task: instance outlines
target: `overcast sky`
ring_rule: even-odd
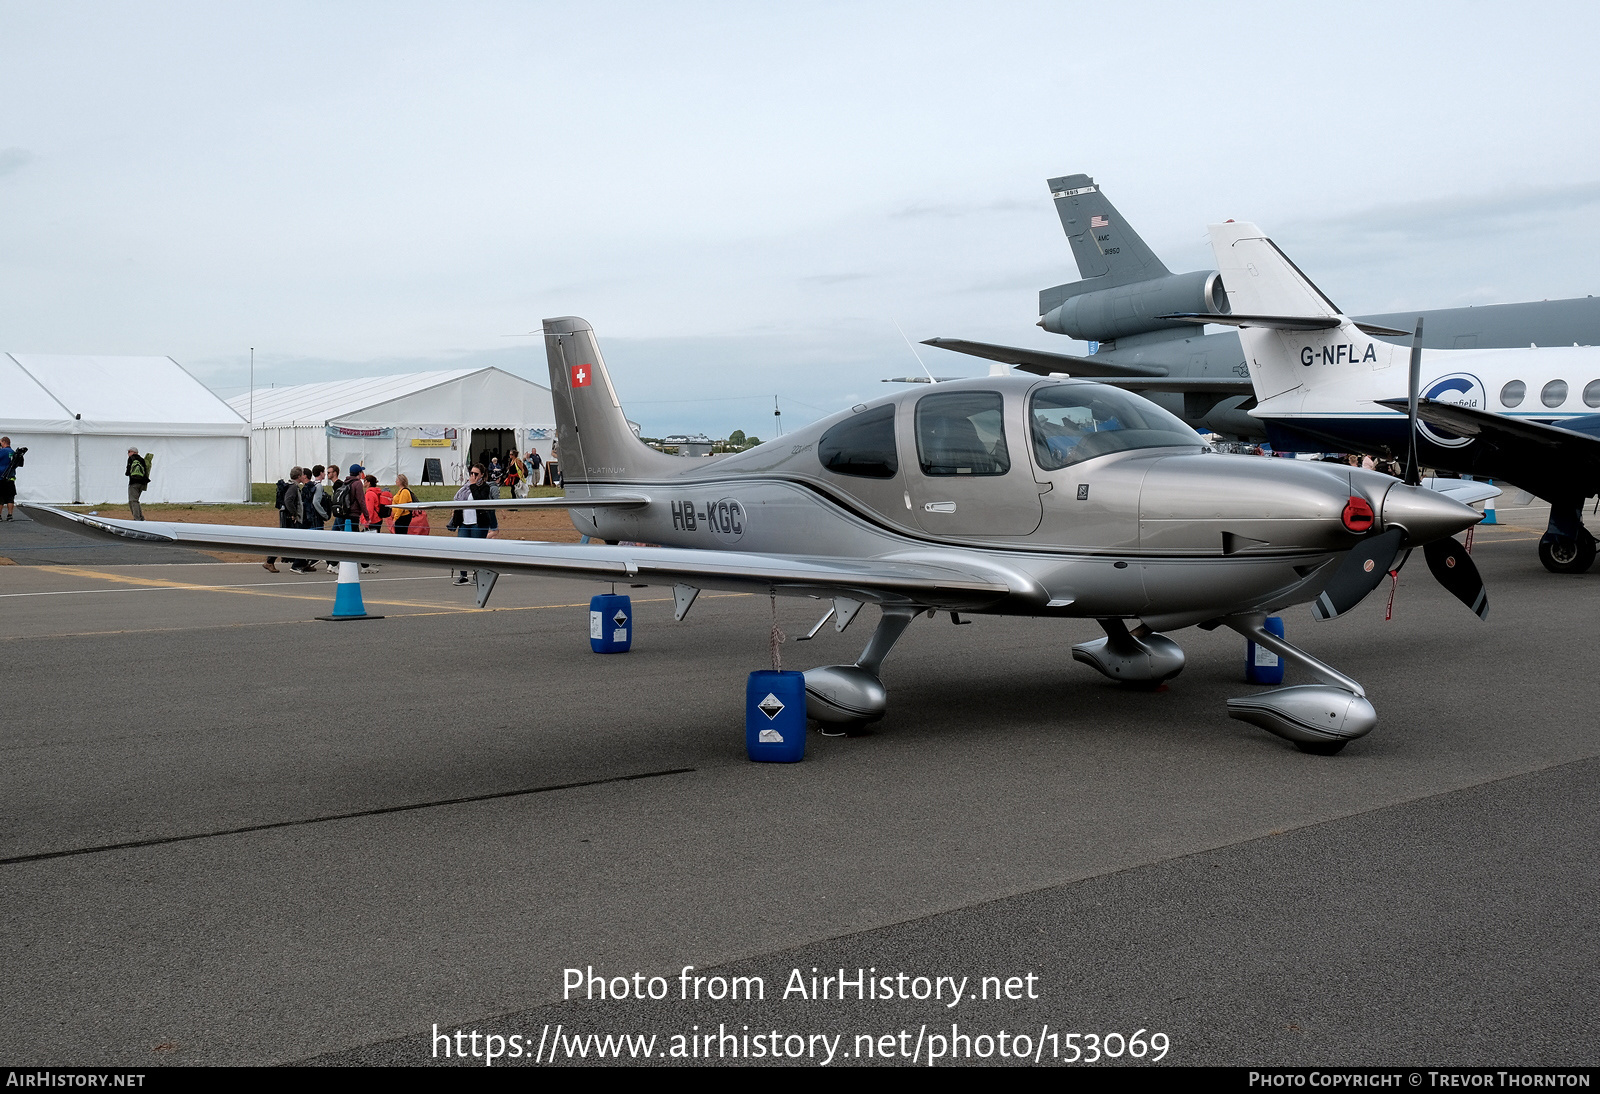
[[[1332,297],[1351,313],[1581,295],[1600,291],[1600,184],[1596,5],[1415,4],[731,3],[0,3],[0,350],[171,355],[226,396],[246,390],[248,347],[256,347],[257,385],[491,363],[546,382],[541,339],[521,337],[547,316],[578,314],[594,323],[626,409],[647,431],[771,432],[774,393],[791,427],[883,390],[880,379],[918,368],[897,330],[1072,350],[1074,343],[1035,329],[1037,290],[1078,276],[1044,185],[1049,176],[1088,172],[1173,270],[1211,268],[1203,226],[1227,217],[1256,220]],[[921,347],[937,374],[982,373],[985,363]]]

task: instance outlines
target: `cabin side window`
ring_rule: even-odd
[[[1583,401],[1589,408],[1600,408],[1600,380],[1593,380],[1586,385],[1583,392]]]
[[[927,476],[999,476],[1010,472],[1010,459],[1004,433],[1003,399],[998,392],[959,392],[929,394],[918,401],[915,413],[915,427],[920,468]]]
[[[833,473],[871,478],[894,478],[898,472],[894,424],[895,406],[890,404],[861,412],[829,428],[818,441],[817,452],[823,467]]]
[[[1559,407],[1566,401],[1568,394],[1568,386],[1565,380],[1551,380],[1541,391],[1541,400],[1546,407],[1554,409]]]
[[[1515,408],[1523,402],[1526,394],[1526,385],[1524,381],[1518,380],[1513,380],[1506,383],[1500,392],[1500,400],[1503,406],[1510,408]]]

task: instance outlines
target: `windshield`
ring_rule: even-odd
[[[1044,470],[1056,470],[1113,452],[1144,448],[1201,445],[1198,435],[1178,418],[1151,402],[1127,392],[1101,385],[1072,383],[1048,385],[1037,390],[1031,400],[1031,431],[1036,460]]]

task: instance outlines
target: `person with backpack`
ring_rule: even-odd
[[[132,519],[139,521],[144,520],[140,498],[150,482],[150,470],[152,459],[152,454],[141,455],[136,447],[129,447],[125,473],[128,480],[128,498]]]
[[[0,511],[4,511],[3,520],[14,521],[16,491],[15,478],[16,470],[22,466],[27,447],[12,449],[10,437],[0,437]]]
[[[527,486],[537,486],[541,484],[543,459],[536,448],[531,448],[526,461],[527,471],[525,477]],[[527,490],[525,486],[523,496],[527,497]]]
[[[278,510],[279,528],[293,529],[302,527],[304,506],[301,487],[306,476],[304,468],[295,465],[291,470],[287,481],[282,479],[277,482],[275,506]],[[280,556],[268,556],[262,567],[272,573],[279,572],[275,564]],[[284,558],[296,572],[304,572],[306,560]]]
[[[334,506],[333,511],[335,531],[361,531],[366,518],[364,466],[354,462],[349,467],[349,477],[336,485],[334,493]]]
[[[365,478],[366,486],[365,502],[367,509],[365,531],[380,533],[384,531],[386,526],[392,532],[392,495],[380,486],[376,477],[368,474]]]

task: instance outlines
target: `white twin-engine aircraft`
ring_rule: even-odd
[[[1211,225],[1211,242],[1233,314],[1186,313],[1162,318],[1238,327],[1258,405],[1249,413],[1262,421],[1275,447],[1407,455],[1420,464],[1513,484],[1551,502],[1550,524],[1538,547],[1542,563],[1554,572],[1586,571],[1596,557],[1596,542],[1581,522],[1582,503],[1600,490],[1600,350],[1589,346],[1478,349],[1420,349],[1416,332],[1375,327],[1347,317],[1259,228],[1247,222]],[[1412,336],[1413,349],[1371,336]],[[1416,417],[1407,422],[1413,399]],[[1408,375],[1408,355],[1416,375]]]
[[[1312,604],[1319,619],[1340,615],[1377,587],[1398,551],[1422,546],[1450,591],[1481,615],[1486,609],[1481,578],[1453,536],[1482,518],[1463,503],[1377,473],[1330,465],[1214,453],[1179,419],[1138,395],[1086,381],[1008,375],[925,385],[879,397],[739,454],[697,459],[664,455],[642,444],[630,431],[589,323],[568,316],[545,321],[544,331],[566,491],[565,498],[473,502],[476,508],[568,508],[575,527],[606,544],[579,545],[104,520],[35,504],[26,508],[41,522],[129,541],[353,560],[393,560],[478,569],[482,605],[498,573],[525,572],[673,587],[681,620],[702,587],[831,600],[813,635],[831,618],[841,632],[867,602],[879,605],[882,617],[857,662],[807,671],[807,713],[851,730],[882,718],[888,706],[881,666],[898,638],[917,617],[944,612],[1093,618],[1106,637],[1072,647],[1072,656],[1114,680],[1152,687],[1178,674],[1186,658],[1166,629],[1227,626],[1282,655],[1316,681],[1229,701],[1230,715],[1267,728],[1310,752],[1331,753],[1372,729],[1377,717],[1360,684],[1266,630],[1265,617],[1296,604]]]

